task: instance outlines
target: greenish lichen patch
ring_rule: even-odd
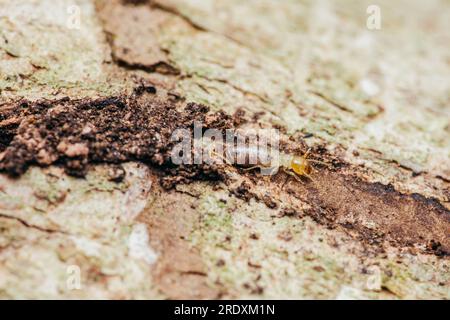
[[[112,68],[106,64],[111,58],[105,39],[96,17],[93,4],[89,1],[80,0],[78,1],[41,1],[37,2],[21,1],[4,1],[0,10],[0,75],[0,94],[3,99],[22,97],[33,99],[69,95],[73,98],[77,96],[94,96],[110,95],[121,90],[124,85],[123,80],[110,78]]]
[[[61,169],[53,167],[46,170],[32,168],[18,181],[0,175],[2,190],[0,200],[0,245],[2,249],[0,255],[0,297],[5,298],[95,298],[142,298],[150,296],[158,297],[158,293],[153,291],[149,266],[148,244],[139,242],[145,229],[137,235],[134,218],[145,208],[151,184],[145,168],[132,164],[124,165],[128,176],[122,184],[107,182],[108,168],[100,166],[89,172],[86,179],[78,179],[65,175]],[[74,267],[81,272],[81,289],[73,289],[68,284],[72,279]],[[16,199],[20,207],[11,205],[10,199]]]

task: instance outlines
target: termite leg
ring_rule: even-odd
[[[243,171],[250,171],[256,169],[261,169],[261,167],[259,166],[251,166],[253,167],[245,168],[244,167]]]
[[[307,159],[308,155],[310,154],[311,148],[308,148],[306,152],[303,156],[303,158]]]
[[[296,175],[296,174],[289,171],[285,169],[283,169],[284,172],[289,175],[292,176],[298,181],[302,183],[304,182]]]
[[[328,167],[331,167],[330,164],[322,161],[310,159],[308,159],[308,162],[316,163],[324,165]]]
[[[313,182],[315,183],[315,181],[309,174],[305,173],[304,174],[305,176]]]
[[[308,157],[311,151],[311,148],[309,148],[303,156],[303,158],[307,160],[309,162],[321,164],[326,166],[330,168],[331,167],[330,164],[322,161],[312,159],[308,159]]]

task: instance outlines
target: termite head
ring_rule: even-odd
[[[290,162],[289,167],[293,172],[299,176],[306,176],[310,174],[311,170],[311,166],[308,160],[303,156],[293,156]]]
[[[313,165],[312,167],[311,163],[323,164],[321,165],[329,166],[329,164],[325,162],[317,160],[308,159],[308,156],[310,152],[310,148],[304,155],[300,156],[292,156],[289,161],[289,165],[286,167],[292,171],[293,171],[292,175],[303,176],[305,176],[314,181],[311,176],[310,174],[313,170]]]

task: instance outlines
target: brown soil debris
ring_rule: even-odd
[[[303,212],[311,217],[317,222],[333,229],[340,228],[377,250],[382,249],[387,243],[399,247],[419,247],[421,252],[444,256],[450,256],[450,211],[443,206],[439,201],[416,194],[403,194],[395,190],[392,186],[366,182],[354,176],[341,173],[339,169],[332,170],[323,168],[313,176],[315,181],[304,180],[302,183],[280,173],[269,182],[265,183],[255,183],[248,180],[241,183],[238,187],[234,189],[233,194],[248,201],[252,198],[262,202],[271,208],[271,202],[267,203],[267,193],[273,198],[279,199],[281,204],[280,215],[295,216],[295,212]],[[309,205],[309,209],[304,210],[302,206],[305,202]],[[249,178],[253,177],[253,172]]]
[[[170,101],[163,101],[154,95],[154,90],[138,88],[135,94],[129,97],[114,97],[97,100],[76,100],[64,99],[56,101],[43,101],[33,102],[23,101],[1,108],[0,113],[0,121],[7,124],[0,127],[0,170],[13,175],[20,175],[32,164],[47,166],[51,164],[58,164],[64,166],[70,175],[83,176],[89,163],[108,163],[117,164],[134,160],[158,166],[178,176],[177,181],[195,177],[201,174],[217,177],[217,172],[212,168],[196,168],[187,166],[174,168],[170,160],[170,154],[175,142],[170,141],[174,129],[192,129],[195,121],[199,121],[209,128],[220,128],[232,125],[231,118],[223,114],[211,114],[208,107],[192,103],[180,106]],[[9,119],[15,119],[13,124],[9,123]]]

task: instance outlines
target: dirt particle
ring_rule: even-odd
[[[274,201],[270,195],[266,195],[263,197],[263,201],[268,208],[273,209],[277,208],[278,206],[278,204]]]
[[[249,183],[244,181],[235,189],[230,192],[237,197],[246,201],[247,202],[251,201],[249,200],[256,197],[255,196],[251,191],[250,193],[251,186]]]
[[[433,253],[438,256],[443,256],[450,255],[449,253],[445,251],[442,245],[439,241],[432,240],[431,239],[427,245],[427,250]]]
[[[259,264],[255,263],[251,261],[247,261],[249,262],[247,263],[249,267],[250,267],[254,268],[259,269],[263,267]]]
[[[287,230],[280,232],[278,235],[278,239],[282,240],[287,242],[292,240],[293,238],[292,233],[288,230]]]
[[[53,155],[48,151],[45,149],[40,149],[37,155],[37,162],[42,165],[49,165],[55,161],[56,160],[54,155]],[[2,160],[1,158],[0,161]]]
[[[284,208],[281,212],[281,216],[293,217],[294,216],[298,213],[297,212],[295,209],[289,208]]]
[[[151,85],[147,85],[143,83],[134,89],[134,93],[137,95],[141,95],[145,93],[154,94],[158,93],[157,92],[157,90],[155,87]]]
[[[321,266],[314,266],[313,269],[314,270],[317,272],[323,272],[326,270]]]
[[[216,262],[216,266],[218,267],[222,267],[226,265],[225,260],[221,259],[220,259]]]
[[[251,233],[250,235],[250,239],[254,240],[258,240],[260,238],[259,234],[255,233]]]
[[[108,171],[108,177],[110,181],[116,182],[118,183],[123,181],[126,175],[126,171],[124,169],[121,165],[111,165]]]
[[[59,143],[57,147],[57,150],[63,153],[68,157],[72,158],[73,157],[83,156],[83,157],[88,155],[89,151],[88,147],[83,143],[77,143],[73,144],[67,143],[63,141],[63,142]]]

